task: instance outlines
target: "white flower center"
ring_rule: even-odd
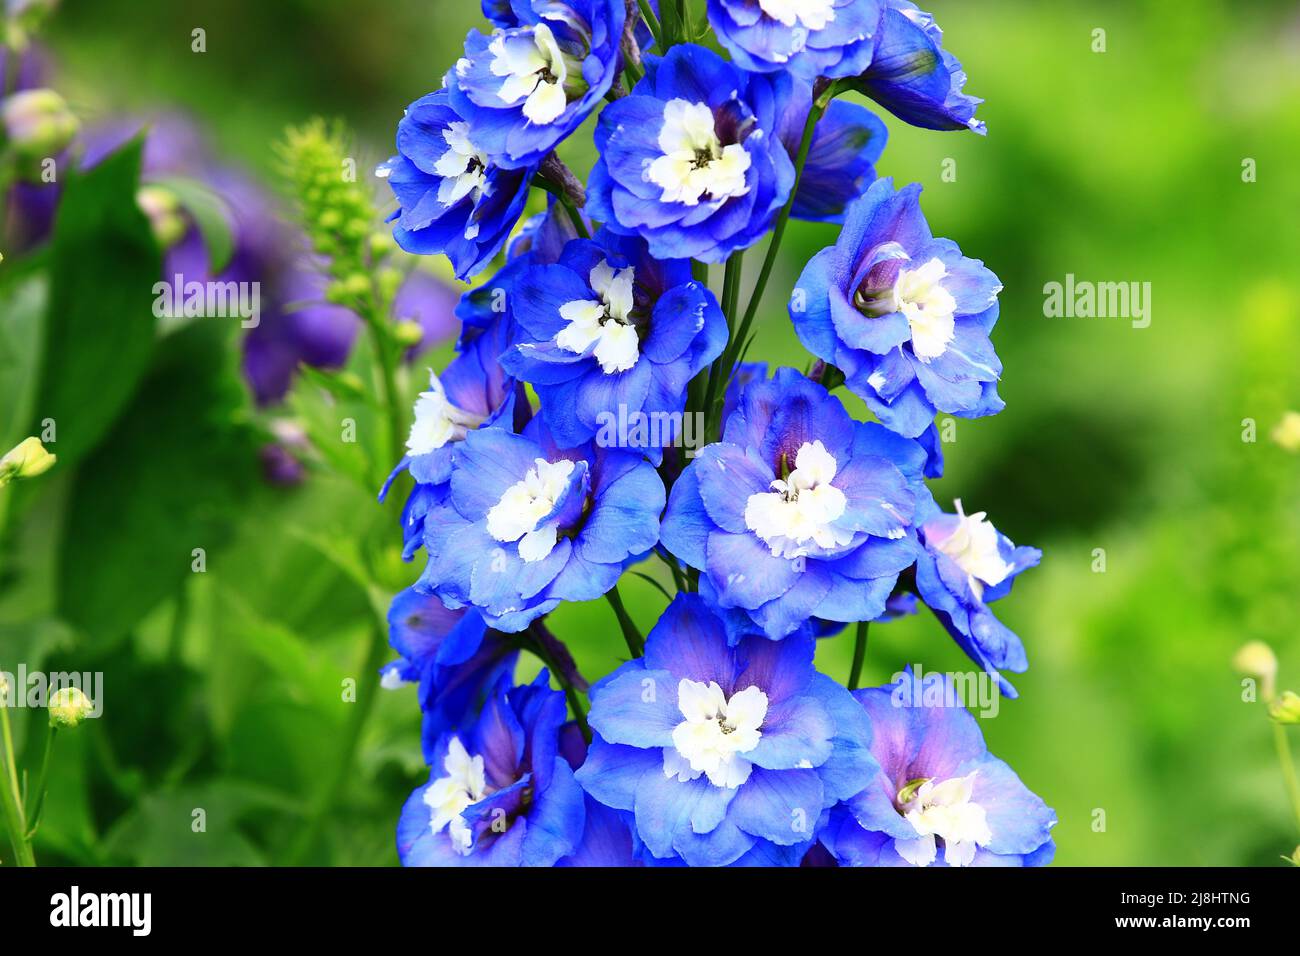
[[[605,259],[591,270],[590,285],[600,299],[570,301],[561,307],[560,314],[569,324],[555,336],[556,346],[580,355],[595,343],[594,355],[605,374],[611,374],[629,370],[636,365],[639,357],[639,335],[629,319],[633,304],[634,268],[628,267],[615,271]]]
[[[759,6],[764,14],[787,27],[793,27],[798,23],[808,30],[820,30],[835,19],[834,8],[834,0],[759,0]]]
[[[662,189],[662,202],[680,202],[690,206],[696,206],[705,195],[714,203],[745,195],[749,190],[744,178],[751,164],[751,157],[740,143],[722,147],[715,130],[713,113],[707,105],[678,98],[667,102],[664,113],[664,123],[657,141],[663,155],[650,163],[646,170],[646,178]]]
[[[955,299],[941,284],[947,274],[945,264],[939,258],[933,258],[918,268],[900,271],[893,290],[895,310],[903,313],[909,322],[911,332],[913,352],[922,361],[927,362],[943,354],[954,337],[956,304]]]
[[[453,206],[468,195],[475,201],[492,192],[486,178],[488,158],[474,146],[468,137],[468,123],[457,121],[449,124],[442,134],[448,148],[435,164],[434,171],[443,178],[438,189],[438,201],[446,206]]]
[[[968,576],[970,585],[976,596],[982,598],[985,586],[995,586],[1001,583],[1014,569],[1003,559],[998,548],[998,535],[996,529],[987,521],[985,512],[979,512],[969,516],[964,513],[960,499],[954,502],[959,519],[957,526],[947,538],[935,543],[935,547],[954,561]]]
[[[423,455],[442,447],[449,442],[463,440],[468,431],[478,427],[485,419],[479,416],[461,409],[448,400],[444,389],[436,375],[431,375],[430,389],[419,394],[414,407],[414,418],[407,441],[407,450],[410,455]]]
[[[523,101],[522,114],[532,123],[546,125],[559,118],[566,109],[568,100],[565,85],[570,73],[570,64],[560,49],[549,26],[541,22],[532,28],[531,37],[498,35],[488,47],[494,58],[489,66],[493,75],[505,78],[497,96],[509,106]]]
[[[430,828],[435,835],[447,829],[454,846],[463,854],[468,855],[472,849],[473,835],[461,815],[465,809],[483,799],[488,794],[482,755],[470,756],[458,737],[452,737],[443,763],[445,775],[434,781],[425,791],[423,802],[431,809]]]
[[[488,533],[500,542],[518,542],[519,556],[526,562],[540,561],[549,555],[558,540],[558,520],[539,527],[539,523],[551,513],[567,488],[575,463],[565,459],[554,463],[538,458],[523,480],[511,486],[488,512],[486,520]]]
[[[909,841],[895,840],[895,849],[903,859],[916,866],[928,866],[937,858],[936,837],[944,840],[944,859],[949,866],[967,866],[973,861],[977,847],[987,845],[992,839],[984,807],[971,801],[976,771],[964,777],[953,778],[937,783],[932,779],[926,779],[917,786],[910,785],[898,794],[898,802],[905,818],[917,832],[917,839]]]
[[[842,491],[831,484],[837,472],[837,462],[819,440],[801,445],[795,457],[795,468],[784,480],[778,479],[771,483],[773,491],[752,494],[747,501],[744,515],[746,526],[768,545],[773,555],[787,559],[807,555],[809,541],[822,548],[841,547],[852,540],[854,533],[831,526],[846,510],[846,498]]]
[[[684,718],[672,732],[673,747],[664,747],[664,775],[685,782],[706,773],[711,785],[736,789],[750,777],[752,763],[741,755],[755,749],[762,735],[760,729],[767,713],[768,696],[756,686],[747,687],[728,698],[716,682],[703,683],[682,678],[678,687],[679,708]]]

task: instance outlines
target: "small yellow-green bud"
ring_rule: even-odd
[[[317,220],[317,224],[320,229],[329,231],[333,231],[338,229],[342,223],[342,215],[337,209],[327,209],[321,212]]]
[[[1292,453],[1300,452],[1300,413],[1293,411],[1287,411],[1271,432],[1272,440],[1285,450]]]
[[[152,185],[144,185],[137,191],[137,204],[146,215],[156,240],[163,249],[168,249],[175,245],[185,236],[188,226],[179,198],[173,191],[162,186]]]
[[[356,373],[349,371],[341,371],[334,377],[339,386],[354,396],[359,397],[366,395],[366,388],[364,382]]]
[[[370,292],[370,281],[369,277],[362,273],[354,273],[347,276],[342,280],[343,286],[347,294],[352,297],[362,297],[366,295]]]
[[[48,157],[58,153],[70,144],[79,130],[79,123],[59,93],[49,89],[32,89],[13,94],[0,103],[0,117],[8,140],[17,153],[28,158]]]
[[[1300,695],[1287,689],[1270,704],[1269,715],[1276,723],[1293,725],[1300,724]]]
[[[81,690],[75,687],[59,688],[52,696],[48,707],[50,726],[57,728],[74,728],[90,714],[93,708],[92,703]]]
[[[1251,641],[1241,647],[1233,658],[1233,667],[1242,673],[1260,680],[1262,696],[1265,702],[1273,700],[1278,664],[1275,654],[1267,644],[1261,641]]]
[[[333,304],[345,304],[349,299],[349,294],[344,283],[336,280],[329,283],[325,291],[325,297],[327,301]]]
[[[343,230],[344,236],[350,239],[359,240],[366,238],[369,234],[371,230],[371,224],[365,219],[358,218],[350,220],[344,225]]]
[[[370,237],[370,247],[371,255],[375,258],[381,258],[390,254],[397,249],[397,245],[390,232],[374,232]]]
[[[423,341],[424,331],[420,323],[410,320],[405,320],[396,324],[394,328],[394,338],[397,343],[404,348],[412,348],[417,346]]]
[[[396,295],[402,284],[404,277],[400,270],[392,268],[386,268],[378,271],[376,278],[380,292],[384,298],[392,298]]]
[[[38,476],[49,470],[55,464],[56,456],[48,452],[37,437],[28,437],[0,458],[0,485],[7,484],[10,480],[32,478]]]

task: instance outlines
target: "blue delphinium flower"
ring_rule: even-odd
[[[856,78],[852,85],[909,124],[927,129],[944,130],[970,129],[982,135],[986,132],[985,124],[973,117],[982,100],[963,93],[966,76],[959,61],[942,47],[942,32],[931,15],[907,0],[884,0],[886,7],[874,37],[874,48],[869,67]]]
[[[507,345],[509,328],[500,314],[493,322],[463,344],[464,351],[452,360],[441,375],[431,374],[429,388],[420,394],[414,406],[414,418],[407,441],[405,456],[390,475],[379,496],[383,500],[396,477],[403,471],[409,471],[415,483],[403,512],[404,555],[408,560],[422,544],[424,521],[429,511],[446,500],[452,471],[452,454],[457,444],[472,430],[482,427],[516,430],[528,421],[529,407],[521,386],[503,372],[497,359]]]
[[[544,670],[533,684],[513,687],[504,678],[486,703],[476,723],[460,731],[440,733],[432,746],[430,781],[416,790],[404,805],[396,832],[400,862],[409,866],[551,866],[574,851],[582,835],[584,823],[583,794],[566,759],[559,754],[559,733],[566,713],[563,694],[548,687],[549,674]]]
[[[1016,691],[998,672],[1003,669],[1016,673],[1025,671],[1028,665],[1022,641],[995,617],[988,605],[1008,594],[1018,573],[1039,563],[1042,555],[1036,547],[1016,546],[988,522],[984,512],[966,515],[959,501],[955,503],[956,515],[936,511],[918,521],[919,538],[923,546],[916,568],[916,583],[921,599],[929,606],[960,647],[985,670],[998,679],[1004,695],[1015,698]]]
[[[447,609],[437,597],[412,587],[397,594],[388,611],[389,644],[401,657],[383,668],[383,686],[392,689],[409,682],[417,684],[424,725],[423,741],[430,746],[443,731],[465,724],[477,711],[485,695],[501,678],[513,674],[518,657],[518,649],[499,633],[489,629],[477,609]]]
[[[449,493],[445,502],[425,519],[425,546],[430,558],[421,582],[451,606],[471,605],[481,609],[490,627],[515,633],[565,601],[585,601],[600,597],[612,588],[625,567],[649,551],[658,541],[659,519],[664,503],[664,486],[653,468],[639,453],[584,445],[560,450],[541,419],[535,417],[520,435],[493,428],[474,430],[454,449]]]
[[[555,197],[548,194],[548,209],[544,212],[536,213],[523,223],[509,245],[507,253],[509,259],[513,260],[531,254],[533,263],[553,263],[558,261],[568,243],[579,236],[574,223],[567,213],[557,207]],[[590,223],[583,220],[589,234],[592,230]]]
[[[484,332],[494,330],[505,337],[493,359],[498,359],[515,337],[515,326],[508,307],[510,290],[516,278],[531,266],[556,263],[568,242],[578,237],[573,223],[563,211],[558,214],[553,201],[546,212],[535,214],[523,223],[507,247],[507,261],[491,278],[463,294],[454,311],[463,324],[458,349],[463,351]]]
[[[397,129],[397,155],[379,167],[378,173],[386,178],[400,206],[393,214],[394,238],[403,249],[414,254],[446,254],[462,280],[482,270],[501,250],[524,209],[534,170],[530,168],[504,168],[491,158],[485,147],[471,136],[469,125],[455,109],[446,90],[440,90],[422,97],[410,106]]]
[[[497,27],[504,29],[519,26],[519,20],[514,11],[512,0],[481,0],[480,4],[483,15]]]
[[[646,864],[637,855],[640,850],[631,814],[608,807],[584,792],[585,804],[585,823],[582,837],[572,854],[557,862],[557,867],[638,867]],[[576,772],[586,759],[588,748],[576,723],[568,723],[561,731],[561,752]]]
[[[873,35],[880,25],[883,0],[708,0],[708,18],[722,44],[742,68],[756,72],[789,71],[807,79],[849,77],[863,72],[871,62],[874,48]]]
[[[819,252],[803,270],[789,309],[799,338],[812,353],[842,370],[848,387],[866,402],[883,424],[908,438],[918,437],[931,426],[937,410],[964,418],[994,414],[1005,406],[996,392],[1001,365],[988,338],[998,316],[999,279],[978,260],[966,258],[952,240],[934,239],[919,206],[920,185],[913,184],[895,192],[891,178],[878,180],[863,197],[852,204],[836,244]]]
[[[561,446],[575,446],[594,439],[602,446],[649,449],[657,459],[659,448],[682,441],[682,413],[688,383],[722,353],[727,337],[726,321],[712,292],[693,279],[688,260],[659,260],[650,255],[643,241],[601,230],[593,240],[578,239],[569,243],[557,264],[530,266],[513,282],[509,299],[519,335],[513,348],[501,357],[502,366],[511,374],[535,387],[549,430]]]
[[[1028,789],[1008,765],[988,752],[975,718],[963,707],[948,676],[934,673],[922,681],[908,670],[892,685],[854,692],[872,724],[872,751],[878,764],[873,781],[861,792],[834,809],[820,840],[842,864],[862,866],[948,865],[953,866],[1037,866],[1049,863],[1055,851],[1050,831],[1057,822],[1055,812]]]
[[[467,120],[473,141],[499,165],[508,168],[530,168],[539,164],[552,149],[583,123],[609,90],[620,69],[620,48],[626,13],[623,0],[517,0],[510,5],[515,24],[487,35],[474,31],[467,36],[464,55],[446,77],[446,88],[456,109]]]
[[[655,859],[679,859],[690,865],[729,865],[758,849],[766,862],[796,865],[812,841],[825,809],[864,788],[877,770],[868,752],[870,729],[862,711],[843,688],[813,669],[814,640],[808,634],[777,642],[755,637],[729,647],[722,624],[699,595],[678,594],[646,640],[644,657],[628,662],[592,688],[589,720],[594,733],[588,757],[576,776],[584,789],[604,805],[633,814],[638,838]]]
[[[841,622],[868,621],[881,615],[900,572],[915,562],[917,547],[910,525],[917,502],[929,496],[922,479],[924,450],[878,425],[854,422],[837,399],[792,369],[779,369],[772,380],[751,382],[725,426],[722,441],[705,447],[675,482],[662,528],[662,543],[683,562],[704,572],[722,609],[741,609],[772,639],[791,634],[811,616]]]
[[[888,134],[884,123],[868,109],[858,104],[836,99],[832,101],[816,127],[791,210],[794,219],[842,223],[846,206],[862,195],[877,178],[874,165],[884,150]],[[805,82],[795,79],[777,134],[790,157],[797,157],[807,117],[813,106],[812,87]]]
[[[663,57],[645,57],[646,74],[629,94],[604,108],[595,134],[599,155],[590,177],[587,212],[621,234],[643,236],[653,256],[663,259],[693,258],[715,263],[724,261],[732,251],[753,245],[770,227],[776,213],[787,201],[794,182],[794,167],[777,133],[793,83],[787,74],[749,74],[702,47],[682,43]]]

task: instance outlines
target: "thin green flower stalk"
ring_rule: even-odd
[[[795,176],[788,200],[778,214],[761,268],[739,326],[732,325],[729,343],[717,365],[720,374],[711,377],[710,386],[706,394],[706,413],[712,439],[718,437],[723,399],[735,365],[742,360],[749,344],[749,333],[776,263],[818,124],[840,89],[839,84],[831,82],[819,89],[805,123],[799,148],[794,162]],[[734,285],[735,294],[739,293],[740,269],[737,263]],[[733,322],[733,312],[727,312],[728,321]]]
[[[1272,727],[1273,738],[1284,783],[1298,831],[1300,833],[1300,782],[1297,778],[1286,728],[1300,723],[1300,696],[1289,690],[1277,693],[1278,662],[1272,649],[1262,641],[1251,641],[1242,647],[1234,657],[1233,664],[1236,670],[1258,681],[1261,702],[1266,706]]]
[[[327,298],[359,315],[368,332],[376,360],[386,432],[381,461],[392,462],[402,457],[406,424],[405,403],[397,383],[401,351],[410,344],[389,318],[402,275],[390,260],[397,247],[389,234],[377,228],[377,211],[368,190],[358,183],[358,162],[348,149],[348,138],[340,125],[317,119],[287,130],[278,150],[284,173],[299,207],[302,223],[314,250],[323,260],[331,280]],[[289,863],[299,863],[313,847],[329,814],[351,778],[363,733],[379,693],[376,685],[359,692],[345,729],[339,765],[312,805],[304,827],[290,845],[287,856]],[[387,626],[382,614],[375,614],[359,674],[376,675],[387,652]],[[388,512],[396,525],[403,495],[395,494],[389,497]],[[379,581],[384,555],[369,555],[371,578]]]
[[[0,726],[0,807],[3,811],[6,830],[15,865],[31,867],[36,865],[28,833],[13,745],[12,731],[9,716],[8,696],[13,690],[0,676]]]
[[[349,151],[342,126],[315,119],[301,126],[289,128],[277,149],[289,187],[299,205],[301,219],[314,251],[324,259],[331,281],[327,294],[330,301],[356,312],[366,326],[376,354],[388,424],[387,461],[400,459],[403,442],[405,413],[397,384],[397,366],[402,345],[388,317],[403,274],[388,261],[397,247],[388,233],[376,228],[376,211],[369,192],[358,183],[358,161]]]

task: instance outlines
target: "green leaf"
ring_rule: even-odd
[[[44,276],[39,274],[20,274],[0,286],[0,394],[5,397],[0,409],[0,454],[25,437],[26,427],[30,420],[40,351],[41,331],[47,303],[48,284]]]
[[[69,172],[55,227],[51,254],[50,291],[45,324],[44,352],[34,412],[36,420],[53,419],[58,433],[55,451],[65,469],[92,450],[124,409],[146,369],[155,343],[154,286],[159,280],[161,260],[149,226],[136,201],[142,146],[137,139],[87,172]]]
[[[255,432],[244,422],[246,394],[234,371],[233,322],[204,318],[167,337],[159,349],[159,360],[118,425],[78,472],[69,506],[60,560],[58,595],[62,615],[103,642],[126,633],[190,574],[195,549],[202,549],[209,565],[231,533],[237,512],[255,512],[260,503],[252,497],[261,490]]]
[[[335,709],[340,697],[344,673],[317,654],[313,654],[308,644],[290,630],[274,622],[263,619],[233,591],[224,588],[220,593],[221,603],[230,616],[226,631],[228,638],[238,641],[247,652],[255,656],[284,682],[292,697],[303,699],[299,702],[328,711]]]
[[[208,256],[209,272],[213,277],[223,272],[230,262],[234,251],[234,243],[231,212],[225,201],[204,184],[192,179],[181,177],[150,178],[150,183],[164,188],[174,193],[185,210],[190,214],[201,235]]]
[[[110,851],[143,866],[258,866],[267,862],[263,854],[244,833],[242,823],[260,813],[283,809],[283,799],[255,785],[233,780],[221,780],[173,791],[151,793],[144,798],[138,807],[116,824],[104,842]]]

